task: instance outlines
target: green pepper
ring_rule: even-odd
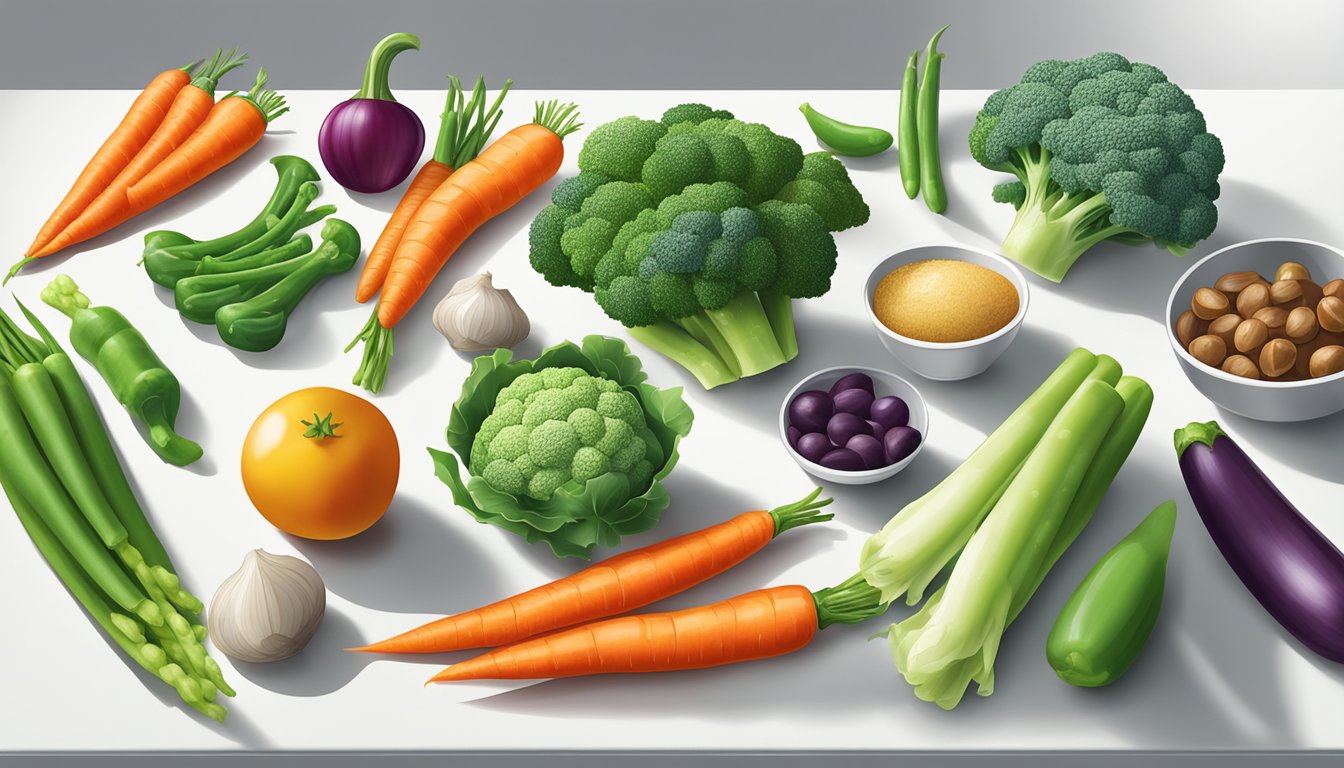
[[[351,225],[333,217],[327,221],[322,230],[323,243],[312,254],[300,258],[301,265],[273,286],[246,301],[221,307],[216,313],[215,320],[221,339],[231,346],[248,351],[265,351],[279,343],[285,332],[289,315],[312,288],[326,276],[346,272],[354,266],[361,248],[359,234]]]
[[[255,259],[259,256],[267,256],[274,261],[268,264],[260,264],[245,270],[196,275],[179,281],[174,289],[175,304],[179,312],[188,319],[201,324],[214,324],[216,310],[227,305],[241,302],[260,294],[299,268],[305,260],[303,256],[313,249],[311,238],[305,234],[285,245],[246,258]],[[225,262],[234,265],[240,262]]]
[[[201,260],[195,274],[196,277],[243,272],[293,259],[308,253],[312,250],[312,240],[308,234],[302,234],[283,245],[267,249],[257,253],[231,261],[221,261],[212,256],[207,256]],[[177,287],[181,288],[181,281]]]
[[[1072,685],[1084,687],[1102,687],[1121,677],[1140,654],[1156,623],[1163,601],[1166,567],[1176,520],[1175,501],[1167,501],[1158,507],[1136,528],[1098,561],[1063,607],[1047,639],[1047,659],[1060,678]]]
[[[893,136],[885,129],[850,124],[822,114],[813,109],[808,102],[804,102],[799,108],[813,132],[822,144],[837,154],[848,156],[870,156],[883,152],[893,144]]]
[[[178,381],[157,356],[141,333],[117,310],[107,306],[91,307],[88,299],[69,276],[60,275],[40,293],[44,302],[66,314],[72,321],[70,340],[77,353],[95,367],[121,403],[147,426],[150,446],[164,461],[180,466],[191,464],[202,456],[201,446],[175,433],[174,425],[180,404],[180,387]]]
[[[153,282],[171,288],[176,279],[191,273],[182,274],[185,262],[194,262],[206,256],[224,254],[254,240],[270,229],[268,218],[281,216],[290,208],[302,183],[319,181],[319,176],[311,163],[297,156],[281,155],[271,159],[271,164],[276,168],[278,179],[269,201],[251,222],[236,232],[211,240],[197,241],[181,233],[168,230],[153,231],[145,235],[142,262]]]

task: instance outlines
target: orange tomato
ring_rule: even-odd
[[[399,450],[395,434],[385,415],[370,402],[354,394],[325,386],[298,390],[278,400],[260,414],[248,432],[243,445],[241,465],[243,484],[254,506],[272,525],[292,535],[311,539],[330,540],[348,538],[366,530],[383,516],[394,495],[399,473]]]

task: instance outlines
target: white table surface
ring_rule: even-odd
[[[1182,260],[1152,248],[1099,247],[1082,259],[1061,287],[1033,278],[1030,314],[1014,346],[987,373],[962,383],[915,380],[931,407],[931,440],[914,465],[885,484],[834,488],[836,523],[792,532],[737,569],[666,603],[680,608],[772,584],[830,585],[853,572],[864,536],[954,468],[1076,344],[1109,353],[1155,386],[1156,402],[1146,431],[1094,520],[1005,638],[992,698],[969,697],[950,714],[916,699],[892,666],[884,643],[864,640],[887,623],[832,627],[793,656],[713,670],[516,684],[420,686],[436,669],[466,653],[399,661],[340,650],[511,594],[580,567],[456,510],[422,447],[444,445],[442,431],[469,365],[430,326],[431,309],[455,280],[488,268],[532,317],[533,333],[520,354],[590,333],[624,334],[585,294],[548,286],[527,264],[526,229],[554,182],[471,237],[397,332],[397,351],[386,391],[373,399],[398,430],[403,462],[399,492],[383,522],[351,541],[311,542],[282,535],[254,512],[237,472],[241,440],[256,414],[278,396],[309,385],[349,386],[357,358],[340,352],[368,315],[351,300],[358,269],[321,285],[299,310],[281,346],[265,354],[241,353],[221,345],[212,329],[180,320],[170,298],[136,267],[141,233],[166,226],[203,238],[230,231],[250,219],[274,185],[270,156],[293,152],[316,162],[316,128],[344,92],[291,92],[292,109],[246,157],[171,202],[11,282],[10,289],[64,335],[66,321],[36,299],[40,288],[59,271],[71,274],[94,301],[123,310],[176,373],[187,395],[178,427],[206,448],[199,466],[183,470],[158,462],[91,367],[79,362],[147,509],[192,590],[207,600],[252,547],[303,557],[314,563],[329,587],[327,619],[306,652],[273,666],[237,663],[215,654],[238,693],[222,726],[181,707],[172,691],[128,665],[70,599],[10,514],[0,513],[1,614],[5,696],[0,697],[0,750],[1262,750],[1344,748],[1344,668],[1315,658],[1284,633],[1242,587],[1208,538],[1181,483],[1170,433],[1191,420],[1217,419],[1325,534],[1343,543],[1344,414],[1295,426],[1257,423],[1217,410],[1186,382],[1164,338],[1160,317],[1170,286],[1194,259],[1230,242],[1284,234],[1344,244],[1341,155],[1330,152],[1344,118],[1341,92],[1194,92],[1193,96],[1227,147],[1219,230]],[[841,262],[828,296],[796,305],[801,355],[788,366],[709,393],[665,359],[635,344],[654,383],[684,386],[697,420],[668,486],[673,502],[656,529],[624,542],[636,546],[803,496],[813,484],[787,457],[776,436],[777,409],[786,390],[812,369],[847,363],[876,365],[912,377],[884,352],[861,309],[861,287],[871,265],[897,247],[946,238],[993,248],[1013,214],[988,196],[998,176],[971,161],[963,141],[985,92],[948,92],[943,95],[943,141],[950,207],[942,218],[901,194],[894,153],[845,162],[874,212],[869,225],[837,235]],[[1043,641],[1059,607],[1092,563],[1151,508],[1174,497],[1181,511],[1161,621],[1141,659],[1124,680],[1108,689],[1082,691],[1059,682],[1044,661]],[[0,92],[0,252],[16,257],[132,98],[126,92]],[[700,99],[816,146],[795,106],[803,100],[859,123],[895,125],[897,99],[892,92],[519,92],[510,94],[504,128],[531,118],[532,99],[558,97],[579,101],[589,127],[629,113],[655,117],[671,104]],[[351,195],[328,181],[321,194],[372,243],[400,194]],[[434,132],[442,94],[398,91]],[[585,131],[569,138],[563,176],[572,174]]]

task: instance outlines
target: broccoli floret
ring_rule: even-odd
[[[661,319],[658,311],[653,308],[649,293],[648,283],[636,276],[622,275],[613,279],[607,287],[596,289],[594,293],[595,300],[608,316],[628,327],[652,326]]]
[[[585,446],[578,449],[575,453],[571,464],[570,473],[572,478],[582,483],[606,473],[611,469],[611,463],[608,457],[594,447]]]
[[[698,275],[693,278],[693,289],[697,300],[702,308],[708,310],[719,310],[726,306],[733,298],[737,290],[735,282],[731,279],[717,279],[702,275]]]
[[[765,290],[775,283],[778,273],[778,264],[774,247],[766,237],[756,237],[744,244],[740,251],[736,276],[737,282],[750,290],[757,291]]]
[[[531,429],[520,424],[504,428],[494,439],[489,441],[490,458],[513,461],[528,451],[528,436]]]
[[[694,233],[674,230],[666,230],[652,236],[652,256],[660,270],[671,273],[686,274],[697,272],[703,265],[706,253],[707,243]]]
[[[605,424],[603,418],[592,407],[581,407],[570,414],[567,421],[579,439],[581,446],[593,446],[600,440],[605,433]]]
[[[711,241],[708,245],[704,264],[701,271],[707,277],[718,280],[727,280],[731,282],[735,277],[738,267],[742,245],[726,238],[719,238]]]
[[[552,203],[571,212],[578,212],[581,208],[583,202],[599,188],[611,181],[605,174],[588,172],[561,181],[552,192]]]
[[[757,215],[753,210],[743,207],[726,209],[720,216],[722,236],[725,239],[738,244],[745,243],[759,235],[759,220]]]
[[[486,466],[481,474],[484,480],[499,491],[516,496],[524,494],[526,486],[526,478],[510,460],[494,459]]]
[[[654,152],[642,165],[641,180],[658,200],[679,192],[692,183],[708,183],[716,180],[714,173],[714,159],[706,142],[694,134],[676,134],[662,137]]]
[[[590,216],[604,219],[617,228],[634,219],[641,211],[654,206],[655,202],[648,188],[642,184],[620,181],[613,181],[596,188],[582,203],[579,211]]]
[[[835,270],[837,255],[835,244],[820,216],[810,206],[771,200],[761,204],[757,209],[764,235],[771,243],[777,260],[776,279],[772,285],[773,290],[791,298],[810,298],[820,296],[829,290],[831,277]]]
[[[564,254],[568,259],[574,273],[582,278],[586,283],[591,284],[593,273],[597,263],[610,247],[617,230],[615,225],[603,218],[590,217],[582,220],[579,225],[564,232],[561,238],[561,247]],[[581,218],[585,214],[579,214],[571,218]]]
[[[658,272],[648,282],[648,296],[653,308],[667,318],[676,319],[693,315],[700,310],[689,275],[666,272]]]
[[[716,110],[706,105],[698,103],[686,103],[672,107],[665,111],[661,119],[662,124],[669,127],[680,123],[687,123],[698,124],[711,118],[731,119],[735,116],[726,110]]]
[[[802,168],[797,177],[782,188],[775,198],[786,202],[802,203],[810,206],[820,215],[828,230],[834,232],[861,225],[867,222],[870,212],[860,193],[854,186],[843,164],[829,153],[817,152],[804,156]]]
[[[741,185],[749,203],[755,204],[771,198],[789,181],[797,176],[802,167],[803,157],[800,145],[793,139],[775,134],[767,127],[761,124],[730,120],[723,124],[722,131],[742,140],[751,159],[751,170]]]
[[[746,195],[743,189],[729,182],[716,182],[708,184],[695,184],[688,186],[678,194],[664,198],[656,208],[662,228],[668,227],[675,218],[683,213],[697,211],[707,211],[719,214],[729,209],[746,205]]]
[[[575,272],[569,257],[565,255],[561,242],[564,232],[564,224],[572,212],[557,205],[551,205],[542,209],[532,223],[529,230],[529,260],[535,270],[544,276],[552,285],[573,286],[588,290],[591,284]]]
[[[1030,67],[1017,85],[992,93],[981,109],[968,139],[973,158],[988,168],[1014,174],[1018,181],[994,187],[993,199],[1013,204],[1019,211],[1003,242],[1004,253],[1041,275],[1058,283],[1082,254],[1103,240],[1134,245],[1150,241],[1179,255],[1211,234],[1217,223],[1218,178],[1225,164],[1221,142],[1206,130],[1204,118],[1187,95],[1158,69],[1111,52],[1073,61],[1044,61]]]
[[[719,237],[722,233],[722,227],[719,216],[709,211],[692,211],[681,214],[674,219],[670,227],[672,231],[689,233],[706,243]]]
[[[568,468],[544,468],[538,470],[528,481],[526,495],[540,501],[549,500],[554,494],[556,490],[570,479]]]
[[[666,127],[660,122],[645,120],[632,116],[626,116],[600,126],[593,130],[585,141],[578,158],[580,172],[601,174],[613,180],[636,182],[641,180],[641,170],[646,159],[653,154],[657,143],[666,132]]]

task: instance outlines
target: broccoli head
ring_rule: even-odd
[[[1218,178],[1225,164],[1221,142],[1206,129],[1204,118],[1189,96],[1154,66],[1130,61],[1115,53],[1103,53],[1072,61],[1046,60],[1029,67],[1018,84],[991,94],[980,111],[968,139],[972,157],[986,167],[1016,175],[1017,181],[995,186],[992,199],[1013,204],[1019,212],[1003,243],[1005,254],[1056,283],[1085,251],[1103,241],[1131,244],[1153,242],[1179,256],[1211,234],[1217,223]]]
[[[629,328],[634,336],[690,369],[707,388],[755,374],[789,361],[797,353],[790,300],[825,294],[837,264],[833,232],[866,223],[870,211],[842,164],[827,153],[804,156],[797,143],[761,125],[740,121],[731,114],[698,103],[670,108],[657,123],[629,116],[595,129],[579,154],[580,176],[560,182],[552,198],[553,204],[539,213],[530,233],[531,262],[549,282],[589,290],[606,313]]]

